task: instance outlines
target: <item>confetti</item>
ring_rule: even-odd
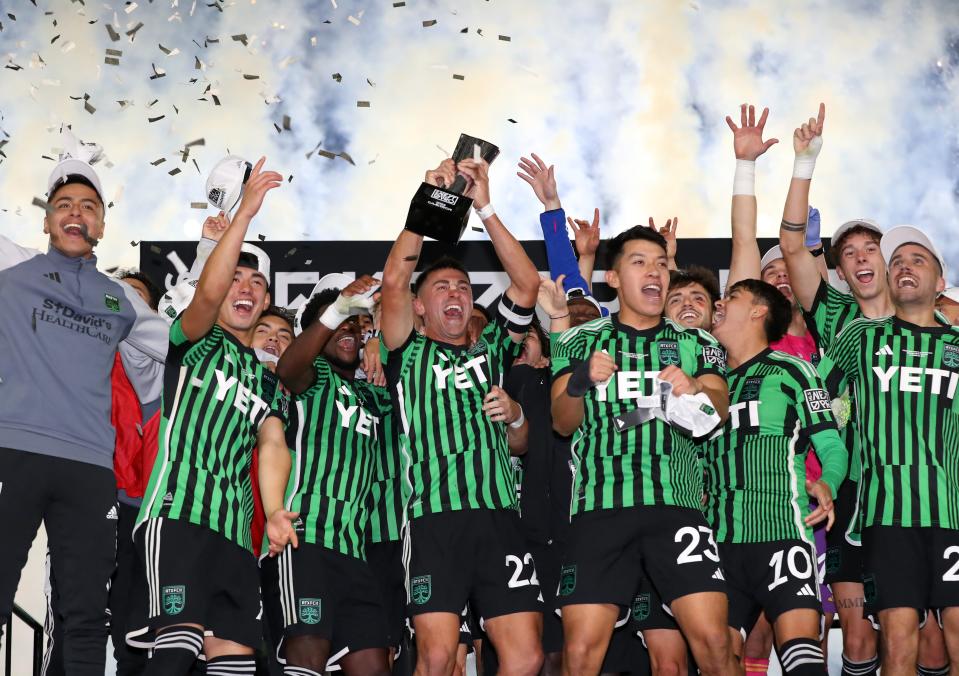
[[[517,123],[517,120],[516,120],[512,118],[508,118],[508,122],[515,124]]]
[[[144,26],[143,22],[138,22],[132,29],[128,30],[125,34],[129,37],[131,42],[135,39],[136,33]]]
[[[65,54],[70,52],[76,47],[76,43],[71,41],[67,41],[61,48],[61,52]]]
[[[403,7],[407,4],[404,0],[399,2],[394,2],[393,5],[394,8]]]
[[[243,74],[243,78],[246,80],[255,80],[259,79],[260,75],[247,74]]]
[[[500,41],[509,42],[511,41],[511,37],[506,35],[499,35],[498,38]]]
[[[465,80],[465,76],[460,74],[453,74],[453,79],[458,80]]]
[[[118,41],[122,38],[116,31],[110,23],[104,24],[110,38],[114,42]]]
[[[359,26],[361,22],[360,21],[359,19],[351,15],[346,19],[355,26]]]
[[[483,232],[483,228],[476,226],[471,226],[471,229],[476,232],[482,233]]]
[[[53,207],[49,203],[42,199],[38,197],[34,197],[32,201],[32,205],[39,207],[43,209],[48,212],[53,212]]]
[[[151,64],[154,74],[150,76],[149,80],[153,80],[165,77],[166,73],[164,69],[160,68],[158,69],[155,64]]]
[[[139,242],[137,241],[131,241],[130,243],[131,247],[135,247],[139,245]]]
[[[316,36],[312,36],[310,39],[310,42],[312,47],[316,47],[317,45],[317,38]]]
[[[332,79],[339,83],[342,82],[342,75],[339,73],[333,73],[332,75]]]
[[[194,69],[197,70],[203,70],[205,69],[205,65],[199,58],[195,56],[195,62]]]
[[[85,111],[92,115],[96,112],[96,108],[90,104],[88,100],[84,100],[84,107]]]
[[[153,117],[148,117],[148,122],[151,123],[164,119],[165,115],[159,115],[161,116]]]
[[[111,65],[116,66],[120,65],[120,62],[118,58],[114,57],[108,57],[110,56],[106,57],[105,56],[104,63],[107,65]]]
[[[124,9],[125,13],[129,14],[136,10],[138,6],[136,2],[130,2]]]
[[[374,82],[372,82],[368,77],[366,80],[368,84],[372,87],[374,87],[376,86]]]
[[[293,179],[293,175],[292,174],[288,177],[287,182],[290,183],[291,183]]]
[[[324,150],[318,150],[317,153],[320,156],[322,156],[332,160],[338,156],[330,151]]]
[[[50,44],[54,44],[61,36],[60,34],[56,34],[50,41]]]
[[[168,172],[169,176],[174,176],[180,173],[181,173],[181,169],[177,167]]]
[[[289,115],[284,115],[282,122],[282,128],[287,131],[291,130],[291,119]]]
[[[244,46],[248,46],[248,38],[246,34],[231,35],[233,41],[241,42]]]
[[[422,22],[422,26],[425,27],[429,27],[433,26],[437,24],[437,20],[433,19],[431,20],[425,20]]]
[[[357,103],[357,107],[360,108],[370,108],[370,102],[368,101],[364,101],[358,100]]]
[[[468,27],[465,27],[458,32],[462,34],[467,34],[469,31]]]
[[[127,107],[132,105],[134,103],[130,100],[119,100],[116,102],[120,105],[121,109],[125,109]]]
[[[191,208],[196,209],[206,209],[209,203],[205,202],[191,202],[190,204]]]
[[[266,236],[261,234],[257,234],[257,236],[260,240],[261,241],[266,241]]]
[[[166,161],[166,158],[161,157],[154,161],[150,163],[153,166],[157,166],[161,164]]]
[[[216,106],[220,106],[221,104],[219,99],[217,95],[210,94],[213,100],[213,101]]]
[[[201,138],[190,142],[185,145],[186,148],[197,146],[205,146],[205,138]]]

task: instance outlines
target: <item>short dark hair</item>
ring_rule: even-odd
[[[881,235],[873,229],[862,225],[855,225],[844,232],[840,238],[830,243],[829,257],[833,266],[838,266],[841,258],[841,250],[845,242],[851,235],[858,234],[862,234],[867,236],[878,244],[881,239]]]
[[[58,180],[50,190],[48,194],[48,201],[53,202],[56,194],[62,188],[71,184],[81,184],[86,186],[93,190],[101,204],[104,205],[103,199],[96,187],[88,178],[80,174],[69,174]]]
[[[710,297],[712,303],[718,301],[721,297],[718,278],[712,270],[701,266],[694,265],[683,269],[671,271],[668,291],[683,288],[695,284],[702,286]]]
[[[145,287],[149,296],[148,305],[155,311],[157,311],[159,302],[163,294],[157,286],[142,272],[135,268],[131,268],[124,270],[118,271],[115,276],[121,281],[128,279],[134,279],[142,283]]]
[[[552,357],[551,356],[549,335],[543,327],[538,315],[534,313],[529,330],[537,334],[540,340],[542,347],[542,354],[548,358]]]
[[[667,246],[666,241],[662,235],[650,228],[640,225],[636,225],[621,233],[609,241],[607,245],[607,253],[608,269],[614,268],[622,254],[625,246],[627,242],[637,240],[643,240],[651,242],[661,247],[665,253]]]
[[[734,284],[729,290],[729,294],[739,289],[745,290],[752,294],[755,303],[766,306],[768,311],[764,321],[764,328],[767,340],[770,343],[777,341],[784,337],[792,320],[792,307],[784,295],[773,285],[758,279],[744,279]]]
[[[262,312],[260,319],[261,320],[265,317],[271,316],[279,318],[289,324],[291,332],[294,330],[294,316],[292,312],[286,308],[278,306],[271,306]]]
[[[448,255],[443,255],[436,259],[423,269],[413,284],[413,294],[417,296],[431,274],[437,271],[444,269],[453,269],[462,272],[469,280],[469,272],[460,261]]]
[[[339,295],[341,290],[336,288],[325,289],[312,296],[307,303],[301,318],[301,330],[305,330],[315,322],[319,315],[321,310],[335,301]]]

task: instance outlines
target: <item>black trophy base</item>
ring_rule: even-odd
[[[405,228],[418,234],[437,240],[454,244],[459,241],[467,225],[472,199],[423,182],[411,201]]]

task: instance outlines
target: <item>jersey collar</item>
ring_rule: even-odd
[[[615,328],[631,337],[642,338],[652,338],[662,331],[665,325],[665,318],[661,317],[659,323],[647,329],[638,329],[620,322],[619,313],[612,314],[612,321]]]

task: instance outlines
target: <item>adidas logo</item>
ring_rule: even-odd
[[[48,273],[44,273],[43,276],[58,283],[62,283],[61,282],[60,276],[58,272],[52,272]]]
[[[815,593],[808,583],[797,592],[796,596],[815,596]]]
[[[105,518],[108,520],[118,520],[118,514],[116,505],[113,505],[107,513]]]
[[[164,505],[168,505],[173,503],[173,497],[172,492],[167,492],[163,499],[163,500]]]
[[[875,356],[893,356],[894,354],[893,350],[887,345],[885,345],[875,352]]]
[[[714,579],[725,581],[725,578],[721,569],[722,568],[717,568],[712,577]]]

